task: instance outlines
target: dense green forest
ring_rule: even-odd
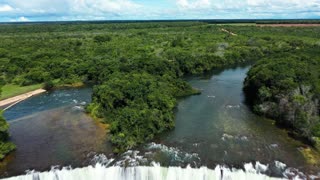
[[[1,109],[0,111],[0,160],[2,160],[5,156],[16,148],[14,144],[10,142],[8,142],[9,134],[8,132],[9,126],[5,119],[4,118]],[[0,79],[0,94],[1,96],[1,91],[3,84],[3,83]]]
[[[320,116],[319,118],[320,106],[319,102],[320,96],[320,66],[319,47],[310,47],[310,51],[301,53],[301,55],[296,56],[289,54],[285,56],[275,57],[272,56],[258,62],[250,70],[246,79],[244,89],[251,105],[253,105],[253,110],[257,113],[277,120],[277,123],[292,128],[297,136],[303,137],[314,143],[318,140],[314,137],[320,137]]]
[[[115,146],[115,152],[121,152],[151,139],[160,133],[174,128],[174,111],[178,98],[199,93],[182,79],[187,75],[196,74],[241,63],[253,63],[257,61],[261,64],[267,60],[259,61],[267,57],[275,57],[286,59],[288,54],[313,59],[319,51],[320,45],[320,27],[282,28],[247,26],[228,26],[209,24],[202,22],[160,22],[156,23],[120,23],[98,24],[92,23],[22,24],[0,25],[0,78],[7,84],[16,84],[22,86],[44,83],[47,88],[64,84],[85,83],[94,83],[93,102],[86,108],[91,115],[110,125],[111,141]],[[233,35],[221,30],[226,29],[237,35]],[[269,58],[270,63],[278,59]],[[307,65],[313,61],[304,60]],[[317,78],[312,75],[305,78]]]

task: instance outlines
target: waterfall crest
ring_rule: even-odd
[[[213,170],[206,168],[207,167],[196,168],[186,167],[188,168],[174,167],[161,167],[160,165],[156,164],[150,167],[144,166],[131,167],[125,168],[118,166],[107,167],[100,164],[96,164],[98,165],[75,169],[65,168],[61,170],[53,170],[46,172],[38,173],[40,172],[30,172],[26,175],[8,178],[7,180],[195,180],[199,179],[204,180],[234,180],[232,179],[241,180],[252,179],[256,180],[263,179],[263,180],[270,179],[276,179],[278,178],[269,177],[260,173],[258,170],[249,165],[247,166],[246,170],[232,169],[226,168],[222,166],[218,166]]]

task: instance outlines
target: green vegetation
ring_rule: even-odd
[[[320,94],[320,59],[318,55],[319,50],[309,46],[310,49],[306,53],[305,50],[296,50],[297,56],[283,53],[281,58],[274,57],[270,57],[263,60],[254,65],[249,72],[245,82],[245,91],[249,101],[253,106],[254,112],[276,119],[279,124],[292,128],[298,136],[303,137],[315,143],[314,137],[320,137],[320,116],[319,118],[320,106],[319,102]]]
[[[26,86],[22,86],[14,84],[7,84],[2,87],[2,94],[0,96],[0,100],[6,99],[12,97],[25,93],[38,89],[43,87],[43,85],[42,84],[38,84]]]
[[[9,126],[5,119],[3,117],[2,112],[0,112],[0,160],[2,160],[5,156],[11,152],[16,149],[16,147],[13,143],[9,142],[8,141],[9,136],[8,132]]]
[[[60,84],[94,83],[93,102],[86,108],[94,117],[110,124],[111,140],[115,147],[115,152],[121,152],[151,139],[160,133],[174,128],[174,110],[178,98],[199,93],[183,80],[183,76],[201,73],[226,66],[257,61],[265,57],[274,56],[285,57],[289,54],[295,54],[299,57],[310,53],[313,46],[319,48],[320,27],[296,28],[275,28],[269,27],[214,25],[203,22],[186,22],[130,23],[94,23],[48,24],[4,25],[0,26],[0,78],[4,80],[5,84],[14,84],[20,86],[24,86],[44,83],[45,87],[49,89]],[[271,96],[266,88],[260,91],[265,96]],[[221,30],[223,28],[238,35],[234,36]],[[303,102],[303,98],[296,96],[296,101]]]
[[[155,134],[157,134],[174,127],[174,119],[173,110],[176,104],[176,100],[175,97],[197,93],[197,91],[193,90],[190,86],[181,80],[175,80],[170,76],[156,76],[143,72],[133,72],[127,73],[114,74],[109,80],[105,81],[102,85],[95,87],[93,96],[95,102],[86,108],[97,117],[108,117],[106,122],[111,123],[110,131],[113,135],[111,140],[116,146],[115,152],[123,151],[153,138]]]
[[[4,81],[1,77],[0,80],[0,97],[1,97],[3,85],[6,83]]]
[[[9,136],[8,132],[9,126],[7,122],[6,121],[3,116],[3,113],[0,109],[0,160],[1,160],[9,153],[14,150],[15,150],[16,146],[13,143],[9,142],[8,141]],[[3,84],[0,80],[0,94],[1,96],[1,91]]]

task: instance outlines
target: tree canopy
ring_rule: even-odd
[[[259,62],[250,72],[247,82],[247,90],[258,98],[258,103],[271,99],[280,91],[287,89],[294,91],[297,87],[297,81],[306,82],[306,87],[311,87],[310,92],[315,92],[319,86],[313,86],[317,75],[309,69],[318,61],[312,60],[319,52],[320,27],[298,28],[282,28],[247,26],[239,26],[217,25],[200,22],[161,22],[156,23],[60,23],[48,24],[0,25],[0,78],[7,84],[14,84],[24,86],[33,84],[44,83],[47,89],[63,84],[70,84],[81,82],[94,84],[93,100],[87,109],[92,115],[111,125],[111,140],[115,145],[115,151],[120,152],[152,139],[156,135],[174,127],[174,109],[178,98],[199,93],[183,80],[185,76],[202,73],[236,64]],[[234,36],[221,30],[225,29],[238,35]],[[269,60],[259,61],[270,56]],[[285,61],[289,54],[291,60]],[[300,96],[296,100],[303,100]]]
[[[276,119],[279,124],[284,124],[292,128],[301,136],[313,141],[311,137],[320,137],[320,120],[319,116],[320,108],[319,100],[320,94],[320,58],[309,53],[304,56],[295,56],[289,55],[285,57],[278,58],[272,57],[260,61],[253,66],[249,72],[245,82],[245,93],[246,91],[248,101],[253,105],[254,111],[260,114]]]

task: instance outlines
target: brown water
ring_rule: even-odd
[[[40,95],[29,100],[6,112],[8,117],[19,116],[19,113],[26,114],[30,108],[34,111],[29,115],[9,121],[10,127],[11,140],[17,145],[17,150],[8,157],[1,165],[1,175],[9,174],[10,176],[19,174],[23,174],[27,170],[31,170],[35,169],[39,171],[47,170],[56,165],[78,167],[88,165],[91,158],[96,154],[102,153],[107,154],[111,153],[111,148],[108,142],[105,127],[101,124],[93,120],[84,113],[83,106],[85,102],[90,100],[90,94],[83,95],[83,93],[91,93],[91,89],[78,89],[74,90],[62,90],[49,94]],[[38,109],[38,112],[33,112],[44,103],[52,103],[50,107],[46,106],[50,110]],[[53,104],[63,106],[56,108]],[[29,107],[30,102],[36,103]],[[21,110],[14,114],[15,109]]]

